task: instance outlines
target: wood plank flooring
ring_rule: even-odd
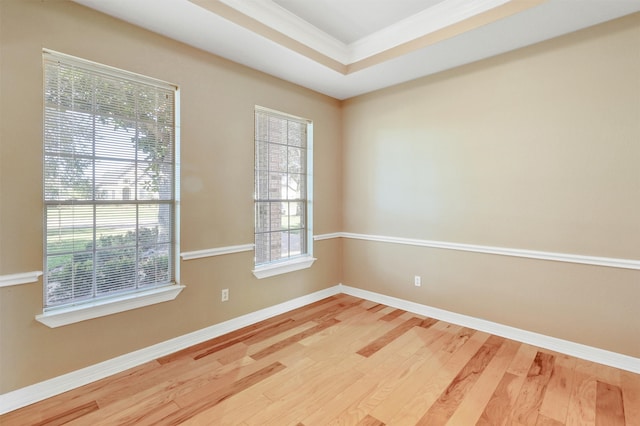
[[[640,425],[640,375],[600,365],[481,332],[413,314],[346,295],[338,295],[216,338],[99,381],[1,416],[0,425],[299,425],[540,425]]]

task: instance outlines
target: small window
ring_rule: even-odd
[[[255,115],[255,268],[254,273],[267,270],[274,271],[278,266],[288,265],[282,272],[293,270],[289,265],[296,264],[306,268],[312,263],[311,254],[311,176],[312,164],[311,157],[312,123],[307,120],[256,106]]]
[[[87,304],[170,286],[177,283],[177,209],[178,189],[176,182],[178,174],[176,122],[177,87],[146,77],[49,51],[44,52],[44,175],[45,263],[44,310]]]

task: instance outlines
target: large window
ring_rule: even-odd
[[[307,120],[256,106],[255,115],[255,274],[261,278],[260,272],[270,271],[278,273],[310,266],[313,260],[311,256],[311,157],[312,123]]]
[[[85,304],[172,285],[177,282],[177,177],[178,173],[176,123],[177,88],[163,82],[49,51],[44,52],[44,195],[46,239],[44,300],[45,310]]]

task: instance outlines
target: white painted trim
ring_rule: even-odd
[[[251,251],[254,249],[254,244],[248,244],[229,246],[186,252],[182,252],[180,255],[183,260],[189,260],[202,258],[223,255],[242,252]]]
[[[290,261],[275,263],[257,267],[252,271],[255,277],[259,279],[270,277],[303,269],[310,268],[317,259],[310,256],[305,256],[290,260]]]
[[[225,4],[269,27],[343,64],[347,63],[349,55],[349,48],[345,44],[312,25],[298,16],[286,9],[271,1],[254,1],[254,2],[243,0],[220,0]]]
[[[633,357],[589,346],[528,331],[477,318],[464,315],[381,294],[340,284],[340,292],[399,309],[440,320],[454,324],[471,328],[524,343],[544,348],[579,358],[640,374],[640,358]]]
[[[385,28],[347,45],[317,28],[288,10],[271,1],[249,2],[245,0],[221,0],[224,4],[289,37],[345,65],[362,60],[423,36],[455,24],[469,18],[504,4],[511,0],[476,0],[472,2],[465,0],[446,0]]]
[[[78,370],[38,383],[0,395],[0,415],[90,383],[186,348],[205,341],[256,323],[278,315],[340,293],[340,287],[337,285],[269,307],[184,335]]]
[[[41,322],[51,328],[54,328],[86,320],[100,317],[172,300],[186,287],[181,285],[171,285],[136,293],[129,294],[119,297],[93,301],[74,306],[57,309],[50,309],[35,317],[37,321]]]
[[[230,246],[186,252],[181,253],[180,255],[183,260],[190,260],[202,258],[222,255],[242,252],[251,251],[254,249],[255,244],[246,244],[240,245]],[[342,237],[343,233],[338,232],[336,233],[324,234],[313,236],[313,241],[318,241],[322,240]]]
[[[0,415],[101,379],[227,333],[340,293],[347,294],[436,319],[471,328],[602,364],[640,374],[640,359],[535,333],[468,316],[455,313],[349,286],[339,284],[332,287],[254,312],[184,335],[60,376],[0,395]]]
[[[44,274],[42,271],[31,271],[33,272],[18,273],[14,274],[0,275],[0,287],[3,287],[16,285],[32,283],[37,282],[39,277]]]
[[[314,241],[318,241],[330,239],[339,238],[343,236],[341,232],[334,232],[336,233],[332,233],[316,235],[313,237]]]
[[[383,29],[348,45],[349,51],[348,63],[354,63],[418,38],[435,32],[507,3],[511,0],[476,0],[472,2],[465,0],[445,0],[437,4]]]
[[[628,269],[640,270],[640,260],[600,257],[563,253],[539,251],[509,248],[458,243],[394,237],[343,232],[339,235],[344,238],[399,244],[443,249],[482,253],[516,257],[572,263],[619,268]]]

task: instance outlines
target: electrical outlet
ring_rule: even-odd
[[[414,276],[414,284],[416,287],[420,287],[421,285],[421,277],[419,276]]]
[[[222,289],[221,294],[221,301],[224,302],[228,301],[229,299],[229,289]]]

